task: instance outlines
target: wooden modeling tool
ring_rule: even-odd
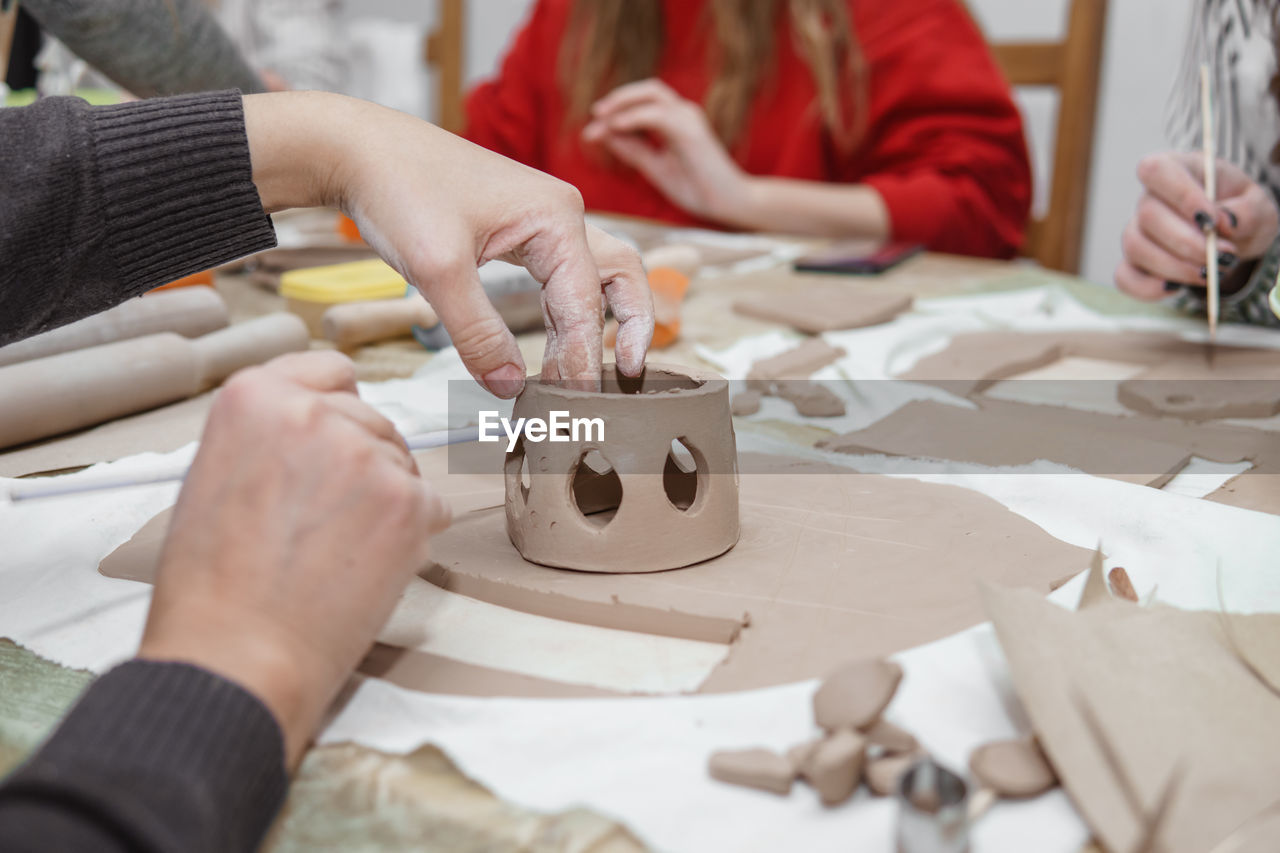
[[[15,504],[39,499],[88,493],[185,480],[191,464],[169,464],[142,471],[125,474],[107,474],[92,478],[80,478],[72,482],[64,482],[65,478],[59,477],[19,481],[13,484],[8,491],[9,501]],[[429,432],[406,438],[405,443],[410,451],[421,451],[453,444],[478,440],[478,430],[475,426],[456,429]]]
[[[409,336],[415,327],[430,328],[438,325],[438,317],[423,297],[415,291],[402,298],[338,304],[325,310],[322,320],[324,337],[335,344],[340,350],[349,351],[366,344],[389,339]]]
[[[1207,64],[1201,64],[1200,71],[1204,169],[1204,182],[1205,192],[1210,202],[1216,206],[1216,160],[1213,104],[1209,68]],[[1207,309],[1211,351],[1216,342],[1217,328],[1219,317],[1219,274],[1217,237],[1216,228],[1212,221],[1204,227],[1206,242]]]
[[[9,63],[10,52],[18,13],[18,0],[0,0],[0,84],[3,84]]]
[[[191,340],[173,333],[154,334],[0,367],[0,448],[26,443],[193,397],[218,385],[235,371],[308,347],[309,339],[304,323],[291,314],[277,312]]]

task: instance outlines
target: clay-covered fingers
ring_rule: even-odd
[[[1131,221],[1126,227],[1122,237],[1122,247],[1125,260],[1147,275],[1166,281],[1194,284],[1203,284],[1205,280],[1203,258],[1198,265],[1194,261],[1184,260],[1171,254],[1144,234],[1136,221]]]
[[[638,253],[629,246],[594,226],[587,226],[587,236],[608,305],[619,325],[615,346],[615,359],[620,371],[626,376],[638,376],[643,369],[644,362],[653,334],[655,321],[652,296],[646,275]]]
[[[1165,281],[1151,275],[1139,269],[1127,261],[1123,261],[1118,265],[1114,278],[1118,289],[1132,297],[1144,301],[1157,301],[1169,295]]]

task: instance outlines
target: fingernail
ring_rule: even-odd
[[[1222,208],[1228,219],[1232,228],[1234,229],[1238,227],[1238,217],[1230,209]]]
[[[1199,270],[1199,277],[1202,279],[1207,279],[1208,275],[1208,270],[1206,266],[1202,266]]]
[[[1202,231],[1210,229],[1213,224],[1213,217],[1203,211],[1197,211],[1194,216],[1195,221]]]
[[[523,388],[525,381],[524,372],[514,364],[509,363],[484,375],[483,382],[490,392],[503,399],[515,397]]]
[[[1182,288],[1182,286],[1179,282],[1167,281],[1164,284],[1164,291],[1167,293],[1171,293],[1176,292]]]
[[[1228,252],[1220,252],[1218,258],[1219,266],[1226,267],[1232,266],[1237,263],[1237,258],[1235,254]]]

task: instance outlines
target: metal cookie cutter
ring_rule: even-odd
[[[968,786],[961,777],[944,768],[929,758],[924,758],[904,773],[899,783],[899,812],[896,837],[898,853],[966,853],[969,849]]]

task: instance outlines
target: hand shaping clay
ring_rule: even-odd
[[[708,768],[711,777],[725,783],[751,787],[784,795],[789,793],[796,773],[787,759],[770,750],[757,748],[744,750],[722,751],[713,753],[709,760]]]
[[[892,796],[897,793],[900,781],[908,769],[920,759],[919,755],[912,753],[906,754],[888,755],[870,760],[866,766],[865,775],[869,790],[878,796]]]
[[[1038,744],[1031,737],[986,744],[977,748],[970,757],[970,771],[983,786],[991,789],[1001,796],[1009,798],[1026,798],[1038,796],[1057,786],[1058,782],[1057,776]]]
[[[602,419],[604,432],[583,430],[581,441],[541,442],[521,441],[505,460],[507,533],[526,560],[546,566],[611,573],[664,571],[715,558],[734,546],[739,536],[738,475],[736,449],[726,381],[711,374],[689,374],[650,363],[640,379],[628,380],[611,367],[606,370],[602,392],[589,392],[531,380],[514,405],[513,418],[538,418],[549,423],[552,411],[567,412],[570,419]],[[682,444],[692,457],[692,470],[686,470],[673,453],[673,441]],[[598,472],[589,463],[598,455],[609,468]],[[526,486],[522,473],[526,465],[530,475]]]
[[[918,750],[919,744],[915,737],[909,732],[884,719],[880,718],[862,732],[867,739],[869,744],[880,747],[888,754],[913,753]]]
[[[851,796],[861,779],[866,743],[864,738],[850,729],[842,729],[819,742],[807,755],[800,773],[818,792],[824,805],[831,806],[840,804]]]
[[[788,325],[802,332],[811,334],[870,326],[888,322],[911,307],[913,300],[909,294],[867,290],[855,283],[807,285],[747,298],[734,303],[734,311],[749,317]]]
[[[814,717],[818,725],[829,732],[845,729],[862,729],[872,726],[891,701],[903,676],[902,668],[896,662],[878,659],[868,659],[845,665],[825,678],[813,697]]]

